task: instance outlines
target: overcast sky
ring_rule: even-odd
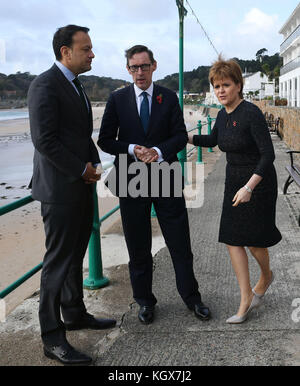
[[[92,71],[87,74],[130,80],[125,67],[124,50],[135,44],[143,44],[152,49],[159,66],[153,79],[160,79],[167,75],[178,72],[178,11],[175,0],[0,0],[0,73],[10,74],[18,71],[39,74],[50,67],[55,59],[52,49],[52,38],[56,28],[69,24],[76,24],[89,27],[95,55]],[[218,52],[222,52],[225,58],[236,57],[243,59],[254,59],[257,51],[262,48],[268,49],[269,56],[278,51],[283,38],[278,32],[298,4],[296,0],[212,0],[208,1],[198,0],[187,0],[206,30]],[[185,6],[189,12],[185,20],[185,71],[192,70],[200,65],[210,65],[216,58],[216,53],[208,41],[185,0]]]

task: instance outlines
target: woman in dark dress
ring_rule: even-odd
[[[233,267],[239,284],[241,296],[239,311],[225,322],[230,323],[240,323],[244,322],[252,309],[260,305],[262,298],[273,279],[273,273],[270,269],[268,248],[278,243],[281,239],[281,235],[275,224],[275,215],[277,195],[277,177],[273,162],[275,158],[273,145],[265,119],[260,109],[253,104],[243,100],[243,81],[241,69],[234,60],[225,61],[220,57],[210,70],[209,79],[214,88],[217,98],[224,108],[219,112],[211,135],[189,135],[189,143],[204,147],[213,147],[218,145],[220,149],[226,153],[227,162],[224,198],[219,233],[219,241],[227,245]],[[248,263],[248,258],[245,247],[248,247],[251,253],[257,261],[261,270],[260,280],[251,291]]]

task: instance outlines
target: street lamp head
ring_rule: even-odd
[[[187,10],[184,6],[183,4],[183,0],[176,0],[176,4],[178,8],[180,16],[182,17],[186,16],[188,11]]]

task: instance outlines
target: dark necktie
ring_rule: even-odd
[[[85,108],[88,110],[86,99],[85,99],[83,91],[82,86],[78,78],[76,77],[73,81],[73,82],[76,87],[76,88],[78,91],[83,104],[84,104]]]
[[[140,111],[140,116],[145,133],[147,132],[148,125],[149,121],[149,104],[147,94],[148,93],[144,92],[142,93],[143,97],[143,100],[141,104]]]

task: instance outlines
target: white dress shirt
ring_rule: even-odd
[[[73,81],[76,77],[72,71],[70,70],[60,62],[57,60],[56,59],[55,63],[67,79],[71,84],[76,91],[77,94],[80,95]],[[83,92],[83,93],[86,103],[88,109],[89,111],[89,106],[86,97],[85,92]]]
[[[143,98],[143,92],[146,92],[147,94],[149,105],[149,115],[151,115],[152,98],[154,85],[153,86],[153,81],[150,86],[147,90],[143,90],[139,88],[134,83],[134,88],[136,99],[138,113],[140,116],[140,111],[141,105]],[[137,156],[136,158],[134,151],[134,147],[138,144],[130,144],[128,148],[128,153],[132,156],[137,160]],[[160,149],[156,147],[153,147],[157,152],[159,156],[157,162],[161,162],[163,161],[162,154]]]

